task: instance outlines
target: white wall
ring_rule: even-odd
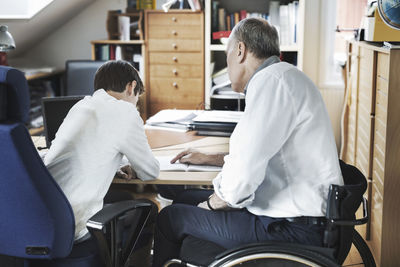
[[[305,7],[307,15],[305,18],[304,33],[304,55],[303,70],[313,81],[319,88],[326,105],[330,118],[335,136],[335,140],[339,152],[340,146],[341,125],[340,126],[343,101],[344,95],[344,91],[342,87],[335,88],[326,84],[322,76],[322,62],[321,58],[326,58],[326,56],[322,54],[326,50],[322,47],[325,43],[323,39],[326,35],[324,26],[326,25],[326,10],[322,10],[326,5],[319,0],[305,0]]]
[[[16,43],[16,49],[7,53],[10,60],[20,56],[31,49],[35,45],[40,42],[61,27],[82,10],[96,0],[55,0],[33,17],[29,19],[0,19],[0,24],[7,25]],[[0,0],[0,7],[2,7],[1,2],[5,0]],[[15,3],[12,6],[17,7]]]
[[[42,64],[59,68],[64,68],[66,59],[91,59],[91,40],[107,39],[106,23],[107,13],[108,10],[122,9],[124,11],[126,7],[126,0],[97,0],[85,8],[72,19],[59,28],[31,49],[26,53],[22,55],[23,61],[38,62]]]

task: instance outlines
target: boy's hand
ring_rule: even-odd
[[[116,176],[123,179],[130,180],[136,178],[136,174],[134,170],[132,169],[130,165],[126,165],[122,167],[117,171]]]

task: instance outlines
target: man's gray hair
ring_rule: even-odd
[[[236,41],[243,42],[248,50],[256,56],[254,57],[261,59],[265,59],[273,55],[280,56],[279,40],[278,33],[275,27],[269,24],[266,20],[258,18],[248,18],[239,22],[234,28],[232,34]]]

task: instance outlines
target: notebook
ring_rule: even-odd
[[[170,161],[174,156],[156,156],[156,159],[159,161],[160,165],[160,171],[167,171],[178,172],[182,171],[197,172],[195,171],[204,172],[220,172],[222,169],[222,167],[209,165],[197,165],[180,163],[178,162],[171,164]]]
[[[71,108],[79,101],[85,97],[83,96],[68,96],[66,97],[50,97],[42,98],[42,109],[44,129],[45,137],[46,141],[46,145],[49,149],[51,143],[54,139],[57,131]]]

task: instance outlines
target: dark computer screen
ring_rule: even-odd
[[[45,135],[46,139],[46,143],[47,147],[50,147],[51,141],[55,139],[55,135],[67,114],[72,107],[85,96],[69,96],[67,97],[50,97],[42,98],[42,108],[44,128]]]

